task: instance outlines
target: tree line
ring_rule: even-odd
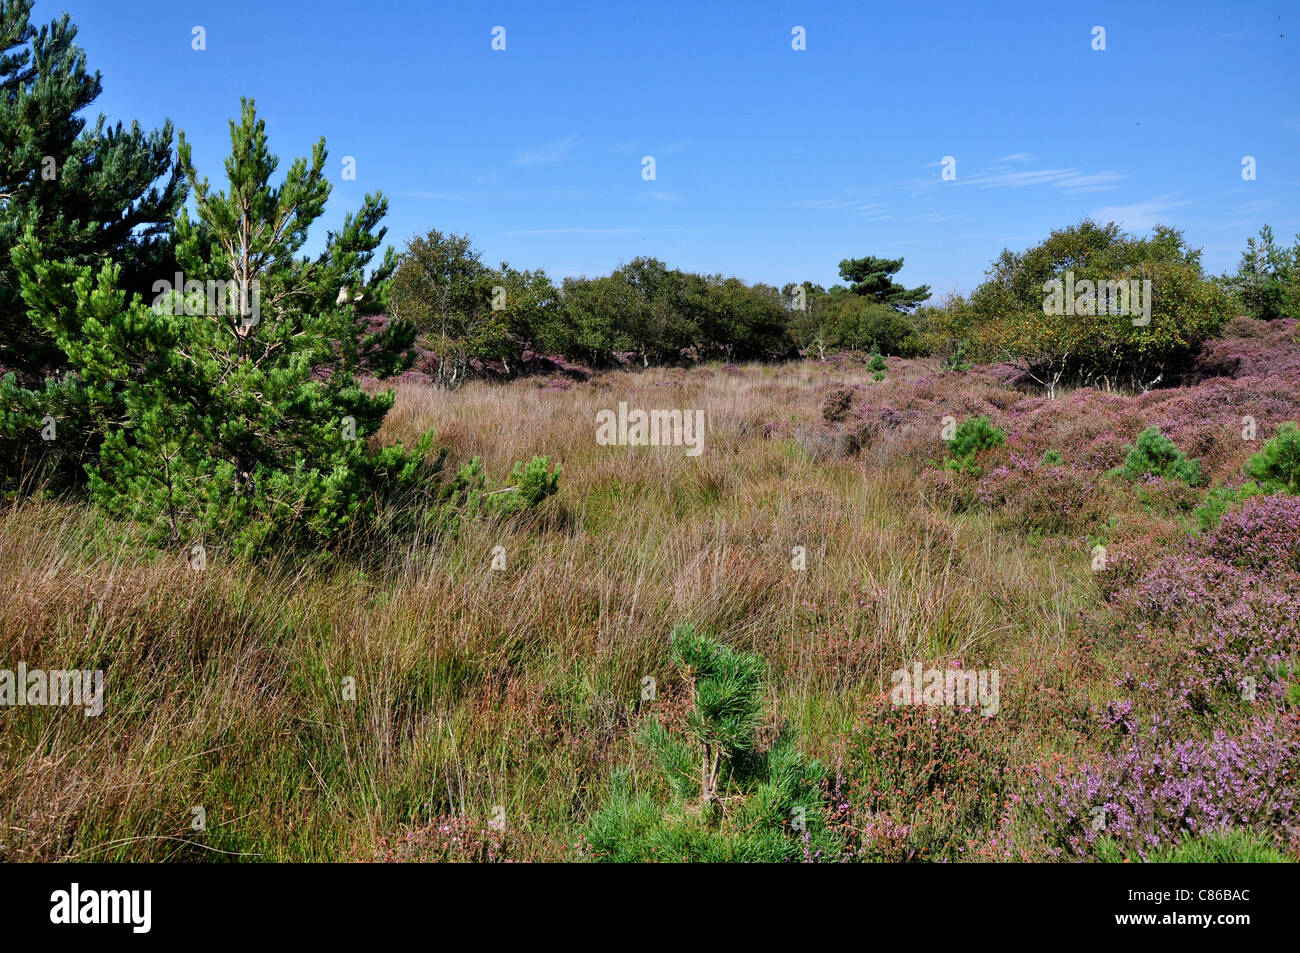
[[[196,169],[187,140],[167,123],[156,131],[84,118],[102,90],[66,14],[38,29],[31,23],[32,0],[0,1],[0,492],[70,489],[174,542],[223,534],[251,551],[286,539],[335,540],[360,517],[427,520],[535,506],[556,488],[545,458],[520,463],[497,492],[475,460],[445,476],[432,433],[410,448],[373,442],[394,395],[362,386],[362,378],[382,380],[422,362],[434,382],[454,387],[494,364],[508,377],[523,370],[530,353],[562,356],[601,367],[825,357],[838,350],[904,356],[941,355],[951,371],[977,360],[1018,362],[1047,392],[1066,385],[1144,388],[1173,382],[1235,313],[1269,320],[1295,315],[1300,301],[1300,242],[1283,248],[1265,225],[1234,273],[1210,278],[1180,232],[1159,226],[1146,238],[1086,220],[1022,252],[1004,251],[972,294],[929,305],[930,289],[897,283],[904,259],[868,256],[840,261],[841,284],[773,286],[677,270],[654,258],[636,258],[603,277],[567,277],[557,286],[544,271],[488,266],[468,237],[433,231],[410,240],[400,253],[384,245],[387,199],[372,193],[311,256],[303,250],[331,195],[324,139],[277,177],[279,163],[251,99],[231,122],[225,182],[215,187]],[[1139,322],[1084,295],[1062,315],[1045,310],[1045,289],[1066,275],[1072,289],[1139,280],[1152,284],[1149,319]]]
[[[430,376],[443,386],[454,386],[472,376],[475,365],[493,361],[509,376],[521,370],[527,353],[558,355],[598,368],[629,364],[644,366],[705,361],[787,360],[807,348],[881,349],[900,354],[913,347],[912,323],[904,315],[930,294],[927,287],[909,289],[891,280],[904,261],[870,257],[841,261],[841,273],[849,284],[827,289],[808,283],[780,288],[716,274],[707,275],[672,269],[655,257],[638,257],[602,277],[567,277],[557,286],[544,271],[488,266],[468,236],[433,231],[410,240],[399,258],[388,299],[389,317],[412,325],[429,354]]]

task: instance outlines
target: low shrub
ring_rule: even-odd
[[[850,388],[842,387],[837,387],[828,392],[823,402],[821,413],[824,422],[831,424],[840,423],[846,419],[852,406],[855,394]]]
[[[992,449],[1002,445],[1006,438],[1005,432],[993,426],[988,417],[978,416],[964,421],[956,428],[953,437],[946,442],[948,457],[945,461],[945,467],[963,473],[980,474],[980,469],[976,461],[976,455],[980,452]]]
[[[644,722],[639,739],[657,763],[659,788],[667,791],[666,799],[650,789],[638,790],[625,770],[614,773],[606,800],[583,832],[594,860],[620,862],[663,861],[723,862],[810,861],[838,858],[843,851],[839,836],[827,826],[823,787],[827,774],[819,762],[806,759],[797,749],[795,734],[784,727],[767,747],[760,745],[764,682],[769,667],[761,655],[736,651],[684,624],[673,629],[670,656],[689,688],[690,708],[684,718],[668,724],[654,717]]]
[[[1187,459],[1170,439],[1162,434],[1158,427],[1150,427],[1142,432],[1129,448],[1124,462],[1117,472],[1132,483],[1147,477],[1157,477],[1172,480],[1180,480],[1193,487],[1202,486],[1205,480],[1200,461]]]
[[[1054,533],[1070,533],[1084,530],[1101,519],[1103,496],[1093,476],[1081,470],[1061,464],[1059,454],[1055,463],[1036,464],[1030,458],[1014,454],[1009,461],[992,469],[981,481],[977,493],[982,503],[1000,512],[1002,521],[1014,526]]]
[[[1259,452],[1251,456],[1245,466],[1246,474],[1255,480],[1264,492],[1283,492],[1294,495],[1300,495],[1300,430],[1294,422],[1286,422],[1280,426],[1277,435],[1268,441]]]
[[[852,832],[849,848],[856,859],[869,861],[958,860],[975,842],[997,827],[1012,790],[1009,744],[997,718],[986,718],[974,712],[930,707],[879,707],[850,736],[832,797],[843,829]]]

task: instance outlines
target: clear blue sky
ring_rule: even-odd
[[[283,167],[324,134],[336,187],[325,224],[335,226],[368,190],[390,197],[389,239],[395,246],[432,227],[471,234],[489,262],[544,268],[554,277],[604,273],[639,254],[656,255],[676,267],[775,283],[806,279],[831,284],[841,257],[905,256],[902,281],[968,292],[1003,246],[1020,249],[1087,215],[1144,231],[1157,222],[1182,227],[1214,273],[1234,265],[1247,237],[1268,221],[1288,241],[1300,228],[1300,8],[1293,3],[878,3],[546,2],[445,4],[420,0],[36,0],[38,23],[67,8],[106,90],[96,107],[114,119],[171,120],[193,140],[198,168],[217,184],[241,94],[255,98]],[[356,157],[357,181],[341,181],[343,156]],[[939,162],[956,158],[956,181],[941,182]],[[506,27],[506,51],[492,51],[492,27]],[[641,179],[643,155],[655,156],[657,180]],[[1257,158],[1257,180],[1240,177],[1245,154]],[[806,28],[806,52],[790,49],[794,26]],[[206,52],[190,49],[195,25],[206,28]],[[1106,51],[1092,50],[1092,27],[1106,28]]]

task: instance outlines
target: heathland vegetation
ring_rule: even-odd
[[[37,32],[27,0],[1,0],[0,33],[0,622],[0,859],[764,860],[785,861],[1296,859],[1300,854],[1300,340],[1300,240],[1286,248],[1264,226],[1231,275],[1209,276],[1180,231],[1159,227],[1146,237],[1087,220],[997,258],[972,294],[930,303],[930,289],[896,282],[904,261],[870,255],[840,261],[841,285],[766,285],[680,271],[644,256],[594,279],[487,265],[469,237],[435,230],[385,249],[385,197],[374,193],[310,254],[303,253],[331,195],[324,141],[282,170],[251,100],[240,104],[222,180],[213,186],[195,166],[185,136],[84,120],[100,91],[66,17]],[[702,413],[699,449],[596,438],[597,420],[627,406]],[[101,711],[89,718],[19,684],[17,671],[102,671]],[[979,672],[980,703],[955,701],[943,682]]]

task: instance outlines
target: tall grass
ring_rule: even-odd
[[[921,504],[911,463],[929,444],[874,445],[869,459],[809,455],[800,446],[800,430],[819,421],[822,396],[831,387],[868,385],[865,368],[794,365],[613,373],[576,387],[472,384],[452,394],[404,383],[379,439],[406,439],[433,427],[456,465],[477,454],[496,475],[538,452],[563,465],[561,491],[536,514],[413,539],[372,533],[341,554],[288,554],[254,567],[232,562],[214,547],[204,571],[190,571],[181,553],[151,550],[80,504],[15,503],[0,518],[0,667],[104,668],[107,702],[101,718],[58,707],[0,709],[0,860],[330,860],[390,856],[409,833],[452,828],[451,816],[495,838],[494,857],[557,859],[570,855],[573,833],[600,801],[610,767],[634,762],[628,736],[643,709],[642,679],[655,677],[661,704],[678,690],[663,651],[673,624],[689,621],[741,648],[762,652],[772,663],[772,711],[799,726],[811,755],[832,759],[837,737],[888,689],[890,671],[916,659],[1009,667],[1067,654],[1095,597],[1083,549],[1075,558],[994,529],[986,515],[941,513]],[[678,448],[597,446],[594,415],[622,400],[635,407],[702,408],[709,420],[704,454],[690,459]],[[934,370],[921,362],[899,362],[890,386]],[[806,549],[807,570],[792,570],[791,550]],[[507,554],[503,572],[489,568],[497,545]]]

